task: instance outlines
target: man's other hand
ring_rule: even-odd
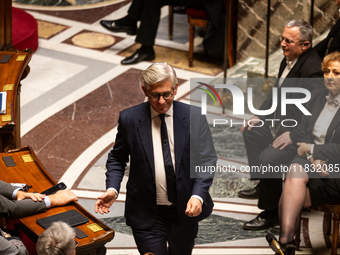
[[[202,205],[201,201],[197,198],[195,197],[191,197],[188,202],[187,205],[187,207],[185,213],[187,216],[192,217],[198,216],[202,211]]]
[[[282,134],[274,140],[272,147],[276,148],[280,148],[280,150],[282,150],[289,145],[292,144],[292,140],[290,138],[290,133],[291,132],[287,131],[286,132]]]
[[[58,206],[62,206],[71,202],[76,201],[78,200],[77,196],[69,189],[65,189],[67,190],[61,190],[54,194],[48,196],[51,202],[51,207]]]
[[[26,192],[19,190],[17,193],[16,198],[17,196],[17,200],[22,200],[28,198],[32,199],[34,201],[42,201],[46,195],[37,193],[32,193]]]
[[[115,191],[113,190],[107,190],[104,194],[99,197],[95,205],[95,212],[98,213],[98,212],[102,214],[107,213],[111,212],[110,211],[109,209],[111,206],[115,201],[117,199],[117,195]]]
[[[255,125],[260,122],[260,118],[258,116],[254,116],[252,117],[246,121],[246,126],[242,125],[240,129],[241,132],[245,132],[244,131],[247,126],[249,131],[253,128],[251,127],[254,126]],[[250,122],[251,124],[252,126],[251,126],[248,125],[249,121],[252,121]]]

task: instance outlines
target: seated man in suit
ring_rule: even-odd
[[[155,53],[153,47],[157,32],[159,21],[160,21],[161,7],[165,5],[177,5],[200,9],[205,9],[211,21],[212,25],[216,28],[219,26],[220,18],[223,12],[224,8],[222,0],[147,0],[133,0],[133,1],[128,11],[128,15],[118,20],[102,20],[100,23],[103,27],[113,32],[124,32],[131,35],[137,34],[135,41],[143,45],[134,54],[122,60],[120,64],[125,65],[135,64],[142,61],[146,61],[155,59]],[[141,21],[139,28],[137,29],[137,21]]]
[[[335,25],[334,25],[326,38],[314,47],[314,48],[318,53],[321,59],[322,59],[327,55],[331,53],[336,51],[340,51],[340,19],[338,19]],[[339,8],[340,6],[340,0],[335,0],[336,6],[337,4]]]
[[[182,255],[191,255],[198,229],[198,221],[208,217],[212,211],[213,203],[209,193],[209,188],[212,183],[212,178],[204,178],[207,176],[197,176],[200,178],[192,178],[193,169],[197,166],[215,166],[217,159],[209,127],[205,116],[200,114],[200,109],[173,100],[177,92],[178,83],[175,71],[172,67],[165,63],[154,63],[142,73],[142,90],[149,101],[125,110],[120,113],[118,131],[114,147],[109,154],[106,166],[106,183],[107,191],[97,199],[95,211],[103,214],[107,212],[118,196],[126,165],[130,159],[130,167],[125,206],[126,223],[131,227],[140,255],[149,252],[159,255],[171,254]]]
[[[284,57],[281,63],[277,81],[275,85],[279,90],[284,87],[302,87],[311,91],[316,88],[323,87],[319,79],[310,79],[307,83],[305,79],[288,79],[291,78],[322,78],[323,74],[321,67],[321,60],[316,51],[311,46],[313,30],[310,24],[303,20],[292,20],[287,23],[280,38]],[[289,164],[296,154],[296,146],[291,143],[290,132],[295,128],[290,125],[282,126],[281,121],[275,122],[272,127],[271,122],[267,122],[261,127],[251,128],[263,119],[282,119],[281,107],[278,107],[274,113],[264,116],[255,116],[251,118],[253,126],[241,127],[243,134],[248,160],[250,166],[281,166],[284,164]],[[250,221],[245,223],[243,227],[250,230],[259,230],[269,228],[279,223],[278,212],[278,204],[282,190],[282,185],[281,174],[272,179],[271,175],[255,176],[255,172],[250,172],[253,179],[260,179],[259,185],[250,190],[243,190],[239,192],[239,196],[245,198],[259,198],[258,207],[264,210],[257,217]],[[302,112],[294,104],[287,106],[287,112],[283,119],[292,119],[299,123],[302,116]],[[272,104],[272,91],[260,107],[261,110],[270,109]],[[291,100],[300,98],[300,93],[290,93],[285,96]],[[278,106],[281,106],[281,96],[278,99]]]
[[[78,201],[76,196],[71,190],[62,190],[52,195],[47,196],[37,193],[33,193],[25,192],[19,188],[0,180],[0,217],[11,218],[11,219],[23,217],[46,211],[47,208],[57,206],[61,206],[73,201]],[[20,254],[18,255],[27,254],[26,248],[18,238],[12,237],[8,232],[1,232],[0,239],[0,254]]]
[[[37,243],[36,248],[38,255],[75,255],[77,251],[75,250],[78,245],[75,240],[76,234],[74,229],[64,222],[53,222],[39,237]]]

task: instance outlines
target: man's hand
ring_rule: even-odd
[[[17,200],[22,200],[28,198],[32,199],[34,201],[42,201],[46,195],[37,193],[31,193],[25,192],[21,190],[20,189],[17,193],[16,198],[17,196]]]
[[[241,132],[244,132],[245,128],[248,126],[248,127],[249,132],[252,128],[252,127],[253,126],[255,125],[260,122],[260,118],[258,116],[254,116],[252,117],[246,121],[246,126],[244,126],[242,125],[240,129]],[[248,124],[250,120],[251,122],[250,121],[251,125],[253,125],[251,126],[248,125]]]
[[[273,141],[272,147],[277,148],[281,147],[280,148],[280,150],[282,150],[289,145],[292,144],[292,140],[290,138],[290,133],[291,132],[287,131],[286,132],[282,134]]]
[[[111,212],[110,211],[109,209],[111,206],[115,201],[117,199],[117,195],[115,191],[113,190],[107,190],[104,194],[99,197],[95,205],[95,212],[98,213],[98,212],[102,214],[107,213]]]
[[[195,197],[191,197],[188,202],[187,205],[187,207],[185,213],[187,216],[192,217],[198,216],[202,211],[202,205],[201,201],[197,198]]]
[[[69,189],[65,189],[67,190],[61,190],[54,194],[48,196],[51,202],[51,207],[58,206],[62,206],[71,202],[76,201],[78,200],[77,196]]]

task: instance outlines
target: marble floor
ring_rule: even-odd
[[[22,145],[30,145],[35,151],[40,160],[57,182],[62,181],[78,195],[80,204],[115,230],[115,237],[107,246],[107,254],[138,254],[130,229],[126,227],[123,215],[125,194],[124,188],[109,215],[94,214],[94,204],[97,197],[103,193],[105,185],[105,163],[107,155],[115,139],[119,111],[146,100],[139,89],[141,72],[149,66],[152,62],[144,62],[131,66],[120,66],[120,61],[138,46],[134,42],[134,36],[129,36],[123,33],[110,33],[99,25],[100,19],[115,19],[125,16],[131,0],[13,0],[13,6],[24,9],[38,20],[39,28],[39,48],[34,54],[30,63],[31,73],[22,83],[21,100],[21,117]],[[257,232],[243,230],[242,224],[256,216],[260,211],[257,207],[257,201],[237,198],[237,191],[254,185],[247,174],[236,173],[230,178],[215,178],[211,191],[215,206],[212,215],[200,223],[199,233],[193,254],[273,254],[264,238],[268,231],[278,234],[278,228]],[[195,99],[195,91],[190,84],[190,78],[202,78],[213,80],[222,76],[222,58],[203,55],[202,38],[196,35],[195,46],[194,67],[189,68],[187,63],[188,47],[188,27],[185,14],[175,14],[173,41],[168,40],[168,7],[163,7],[156,42],[156,61],[164,61],[175,67],[180,83],[180,87],[176,99],[189,104],[191,97]],[[213,133],[220,164],[231,164],[238,169],[247,162],[242,136],[236,127],[220,129]],[[303,229],[301,250],[296,254],[329,254],[322,233],[323,213],[311,212],[303,214]],[[258,65],[258,60],[250,58],[227,71],[229,77],[246,77],[247,70]],[[220,107],[208,107],[210,123],[214,116],[221,118],[231,118],[230,110],[223,113]]]

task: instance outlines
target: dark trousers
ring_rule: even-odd
[[[198,223],[192,224],[186,224],[184,225],[179,222],[178,216],[177,207],[161,206],[157,206],[157,214],[152,228],[148,230],[140,230],[132,229],[134,238],[140,254],[144,254],[150,252],[156,255],[190,255],[194,246],[194,239],[196,238],[198,230]]]
[[[160,19],[161,9],[164,5],[176,5],[196,8],[201,9],[205,9],[201,0],[139,0],[133,0],[133,1],[128,11],[128,16],[133,19],[137,21],[141,21],[140,25],[137,31],[136,42],[148,46],[153,46],[157,32],[158,27]]]
[[[278,205],[282,190],[282,175],[281,171],[275,172],[269,172],[275,168],[275,170],[282,169],[281,165],[287,165],[286,170],[290,163],[297,154],[297,147],[294,145],[290,145],[282,150],[273,148],[271,145],[274,140],[268,125],[265,125],[261,127],[254,127],[249,131],[246,129],[243,134],[249,165],[251,169],[259,169],[259,172],[251,171],[251,178],[260,180],[260,191],[258,205],[259,209],[270,210],[278,210]],[[272,167],[270,170],[268,166]]]

